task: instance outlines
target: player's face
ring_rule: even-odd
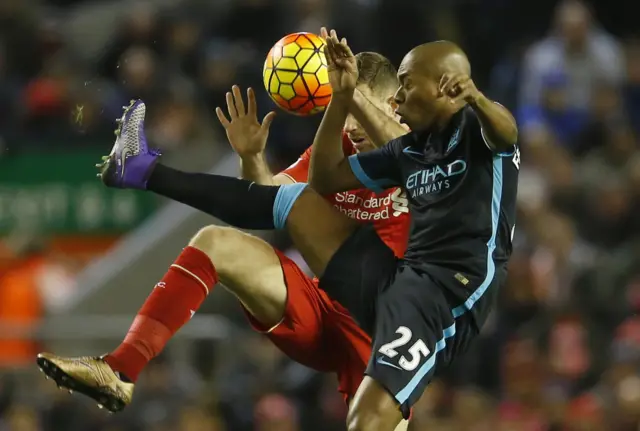
[[[406,124],[413,130],[417,131],[429,129],[442,110],[444,98],[440,97],[438,92],[439,78],[417,68],[413,57],[410,52],[403,60],[398,71],[398,77],[400,82],[400,86],[395,94],[394,99],[397,105],[396,114],[399,115],[401,122]]]
[[[353,144],[356,151],[361,152],[369,151],[376,148],[375,144],[371,140],[368,136],[362,125],[357,121],[353,115],[349,114],[345,123],[344,130]],[[391,117],[395,119],[395,103],[392,97],[384,97],[371,90],[368,86],[364,85],[358,86],[358,90],[373,104],[379,109]]]

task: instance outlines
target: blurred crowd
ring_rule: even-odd
[[[431,385],[415,410],[413,430],[473,431],[496,430],[631,431],[640,428],[640,222],[634,211],[640,208],[640,42],[632,32],[634,22],[615,0],[592,10],[577,0],[554,2],[363,0],[77,1],[4,0],[0,2],[0,158],[31,151],[72,151],[83,146],[109,146],[115,116],[132,96],[149,101],[149,137],[168,154],[170,162],[195,170],[208,169],[228,148],[212,111],[233,83],[257,88],[262,112],[274,107],[261,89],[262,60],[272,44],[286,33],[317,30],[323,23],[336,27],[356,50],[377,50],[397,63],[411,47],[423,41],[441,38],[454,39],[470,52],[476,84],[490,96],[510,107],[519,120],[522,151],[518,219],[508,281],[495,313],[470,353]],[[128,413],[110,418],[80,401],[53,390],[28,371],[0,373],[0,431],[174,431],[306,431],[344,429],[345,408],[336,392],[332,376],[321,376],[285,359],[263,339],[245,333],[241,349],[214,359],[228,349],[225,343],[202,343],[189,366],[178,367],[160,358],[141,379],[134,404]],[[319,118],[297,118],[280,113],[272,128],[269,156],[274,169],[285,167],[310,143]],[[7,283],[0,272],[0,298]],[[380,32],[380,28],[402,28],[403,32]]]

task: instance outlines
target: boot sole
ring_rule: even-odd
[[[113,414],[120,411],[126,407],[125,403],[110,394],[102,392],[99,388],[91,387],[69,375],[51,361],[39,355],[36,361],[41,370],[47,378],[53,379],[59,388],[67,389],[70,393],[77,392],[89,397],[96,401],[100,409],[106,409]]]

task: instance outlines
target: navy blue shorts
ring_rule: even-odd
[[[333,298],[346,307],[357,322],[373,339],[372,353],[365,373],[387,389],[397,401],[405,418],[409,416],[411,406],[418,400],[433,377],[467,349],[479,332],[470,312],[454,318],[452,310],[459,304],[450,294],[455,283],[460,283],[454,272],[445,270],[429,271],[413,267],[404,261],[395,258],[393,253],[378,236],[372,227],[362,226],[348,239],[333,257],[320,280],[320,286]]]

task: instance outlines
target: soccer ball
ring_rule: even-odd
[[[266,90],[274,102],[283,109],[294,114],[303,116],[312,115],[324,111],[331,98],[331,87],[329,83],[326,58],[323,51],[325,43],[319,36],[309,33],[301,32],[288,35],[279,40],[272,48],[268,54],[263,69],[263,79]]]

